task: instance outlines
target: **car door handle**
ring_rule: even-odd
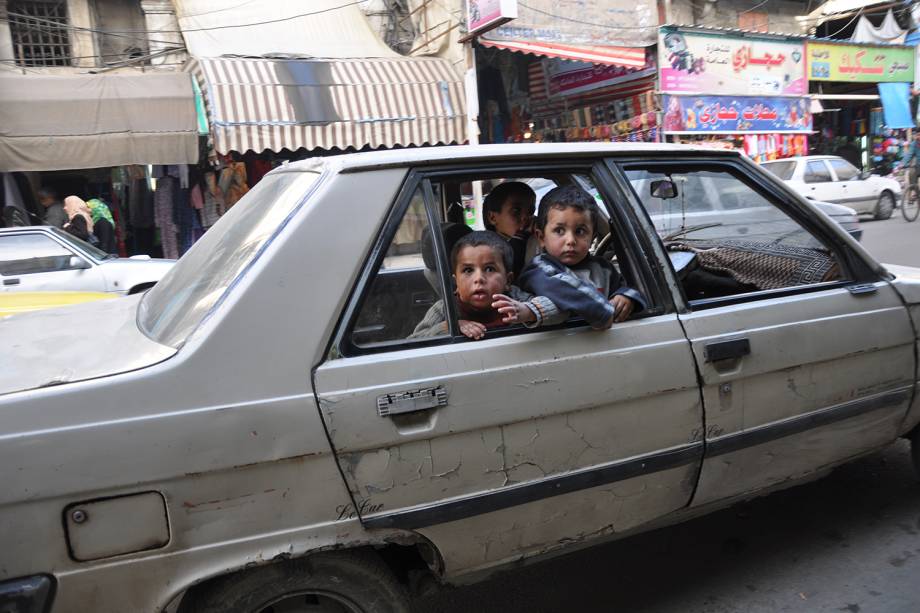
[[[715,342],[705,345],[704,352],[705,362],[713,362],[729,359],[737,359],[745,356],[751,353],[750,342],[746,337],[737,339]]]
[[[3,281],[3,285],[6,286],[19,285],[20,283],[20,279],[16,278],[12,279],[4,279]]]
[[[432,387],[382,395],[377,397],[377,412],[380,417],[385,417],[400,414],[408,413],[446,406],[448,402],[448,395],[446,389],[442,386]]]

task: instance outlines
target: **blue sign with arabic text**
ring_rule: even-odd
[[[800,97],[701,96],[681,96],[663,95],[663,129],[665,133],[705,133],[728,134],[751,133],[808,133],[812,131],[812,121],[809,98]]]

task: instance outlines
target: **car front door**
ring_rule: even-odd
[[[23,232],[1,235],[0,240],[0,275],[3,291],[105,291],[104,279],[97,269],[82,256],[77,254],[42,232]]]
[[[868,213],[873,212],[877,198],[874,187],[870,182],[860,179],[860,171],[854,166],[845,160],[841,159],[830,159],[828,161],[835,175],[836,181],[841,184],[844,197],[839,203],[854,209],[859,213]]]
[[[742,239],[719,226],[688,233],[664,246],[668,251],[694,255],[696,269],[679,277],[687,310],[678,315],[692,344],[703,385],[706,451],[694,505],[745,495],[840,462],[893,440],[910,401],[914,375],[913,333],[907,312],[894,288],[853,251],[831,226],[787,200],[747,164],[731,162],[689,163],[680,164],[625,163],[623,170],[634,186],[658,179],[717,182],[722,190],[745,189],[745,199],[758,214],[751,222],[765,228]],[[768,219],[762,214],[766,206],[774,212]],[[640,201],[649,195],[637,192]]]
[[[438,294],[452,296],[450,281],[445,275],[448,250],[438,236],[432,243],[430,227],[444,227],[426,179],[407,186],[378,240],[334,344],[330,359],[315,369],[315,384],[322,413],[354,503],[342,516],[358,516],[367,527],[401,527],[422,533],[439,548],[449,574],[480,568],[606,534],[624,531],[685,506],[690,499],[702,449],[700,396],[691,351],[664,289],[645,288],[653,304],[644,315],[599,332],[578,324],[542,331],[508,330],[488,333],[484,340],[472,341],[458,334],[455,318],[421,338],[406,338],[418,322],[397,323],[410,314],[408,309],[381,309],[376,305],[403,303],[377,295],[391,285],[384,280],[393,269],[437,262],[433,276]],[[622,211],[614,215],[635,267],[642,265],[641,244],[624,229]],[[396,336],[381,338],[381,330],[392,330]],[[509,176],[521,176],[521,168],[507,170]],[[455,308],[452,299],[445,304],[450,314]]]

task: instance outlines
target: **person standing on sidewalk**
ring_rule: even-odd
[[[63,204],[59,199],[57,193],[51,188],[44,187],[38,190],[38,199],[40,203],[45,209],[45,213],[43,219],[45,225],[61,228],[70,220],[64,208]]]

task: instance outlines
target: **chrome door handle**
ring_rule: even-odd
[[[446,390],[441,386],[426,388],[386,394],[377,397],[377,414],[382,417],[413,412],[446,406],[448,402],[448,395]]]
[[[729,359],[737,359],[742,357],[751,353],[750,342],[747,338],[734,339],[710,343],[704,346],[704,354],[706,362],[714,362]]]

